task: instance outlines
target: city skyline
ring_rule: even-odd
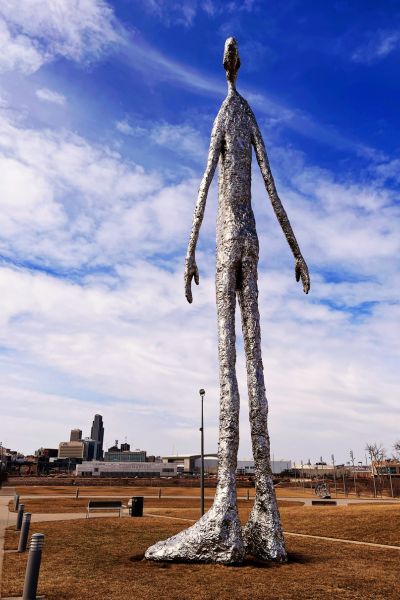
[[[90,423],[95,413],[103,414],[107,443],[128,436],[136,445],[159,454],[191,452],[199,447],[200,388],[205,388],[205,450],[215,451],[218,425],[218,379],[214,277],[216,183],[209,197],[197,258],[201,286],[194,286],[192,306],[184,298],[183,269],[193,210],[206,156],[212,122],[227,90],[222,63],[223,42],[230,34],[237,38],[242,61],[237,89],[251,103],[264,137],[278,189],[310,270],[312,288],[307,298],[295,283],[293,262],[256,169],[253,176],[253,200],[260,236],[260,304],[263,352],[273,454],[293,460],[334,456],[342,463],[352,448],[357,460],[363,460],[366,442],[382,443],[389,451],[398,438],[399,287],[398,112],[394,98],[398,97],[399,15],[395,2],[385,2],[385,10],[368,0],[360,6],[350,2],[318,6],[308,1],[266,7],[258,1],[114,2],[87,0],[78,12],[66,1],[59,1],[59,12],[51,11],[49,0],[31,1],[15,12],[12,1],[1,0],[0,25],[5,44],[0,59],[0,163],[4,176],[0,184],[0,287],[2,296],[0,354],[0,438],[5,446],[29,452],[44,444],[55,448],[71,428]],[[251,456],[244,361],[239,330],[238,374],[241,396],[240,457]]]

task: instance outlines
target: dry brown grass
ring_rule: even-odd
[[[87,597],[99,600],[128,600],[135,597],[144,600],[188,600],[194,598],[201,600],[307,600],[324,598],[362,600],[398,600],[399,551],[380,549],[288,537],[289,563],[281,566],[262,564],[249,560],[242,567],[228,567],[212,565],[159,564],[141,560],[145,549],[157,540],[166,538],[188,524],[147,517],[140,519],[125,519],[111,518],[63,522],[51,522],[32,525],[33,532],[45,533],[45,545],[38,593],[46,595],[47,600],[81,600]],[[21,594],[27,555],[5,554],[2,595],[10,596]],[[15,533],[7,531],[7,541],[16,544]],[[282,510],[291,511],[302,510],[295,508]]]
[[[23,500],[25,512],[30,512],[35,514],[42,513],[81,513],[86,511],[89,498],[61,498],[28,498]],[[181,498],[145,498],[144,505],[146,512],[149,508],[154,512],[159,509],[188,510],[196,515],[192,518],[197,518],[199,510],[199,499]],[[302,502],[290,501],[279,501],[280,506],[296,505],[301,506]],[[251,506],[254,501],[238,500],[239,507],[244,507]],[[126,507],[129,497],[119,497],[119,498]],[[211,505],[213,500],[209,499],[204,501],[207,510]],[[9,510],[13,510],[13,501],[9,501]]]
[[[112,495],[124,497],[129,497],[137,495],[151,495],[158,496],[160,487],[155,486],[79,486],[80,494],[93,496]],[[16,492],[22,496],[43,495],[71,496],[75,495],[76,490],[76,486],[21,486],[16,488]],[[314,491],[308,488],[304,489],[301,487],[283,487],[281,486],[276,488],[277,497],[295,497],[316,498]],[[172,486],[170,487],[162,487],[161,492],[162,496],[200,496],[200,487],[186,487]],[[238,496],[246,497],[249,491],[250,497],[254,497],[254,488],[244,488],[238,487]],[[206,488],[205,495],[213,497],[215,492],[215,488]],[[338,498],[344,495],[339,493]]]
[[[292,532],[339,538],[394,545],[400,545],[400,506],[396,505],[358,505],[331,507],[323,506],[319,507],[289,508],[280,510],[284,529]]]

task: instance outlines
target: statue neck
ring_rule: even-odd
[[[228,82],[228,96],[232,95],[237,94],[237,92],[235,84],[236,83],[232,83],[229,79]]]

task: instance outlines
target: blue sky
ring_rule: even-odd
[[[206,448],[213,452],[217,446],[218,394],[214,276],[216,180],[210,193],[197,254],[201,280],[190,307],[183,296],[183,264],[198,186],[203,172],[212,122],[227,91],[222,62],[223,41],[232,34],[237,38],[242,61],[237,88],[251,103],[263,134],[280,194],[311,272],[311,293],[306,297],[294,280],[293,259],[270,207],[256,164],[253,170],[253,200],[260,240],[260,307],[272,446],[275,457],[307,461],[335,454],[337,462],[349,460],[349,449],[362,461],[366,442],[380,442],[389,450],[398,437],[399,291],[399,113],[400,8],[397,2],[303,2],[131,0],[25,0],[16,12],[12,0],[0,0],[0,246],[1,326],[0,330],[1,412],[0,438],[4,445],[28,451],[65,441],[71,428],[82,427],[87,435],[94,412],[104,414],[106,445],[124,439],[153,453],[188,452],[198,449],[198,388],[206,388]],[[242,397],[240,458],[250,457],[243,351],[239,334],[238,372]]]

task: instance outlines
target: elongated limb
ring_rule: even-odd
[[[277,192],[273,176],[271,170],[263,139],[254,115],[252,115],[252,121],[251,125],[252,135],[252,141],[257,159],[267,192],[270,198],[273,209],[284,234],[295,259],[295,272],[296,282],[301,279],[304,292],[308,294],[310,287],[310,278],[307,265],[302,255],[288,217]]]
[[[251,254],[243,259],[242,266],[242,279],[241,288],[238,293],[242,317],[242,325],[246,358],[252,448],[255,464],[255,481],[256,493],[255,502],[247,523],[243,529],[244,541],[247,552],[264,560],[286,561],[286,555],[284,541],[272,478],[270,458],[270,444],[267,425],[268,407],[265,391],[264,377],[261,350],[261,341],[258,302],[257,269],[258,256]]]
[[[235,346],[235,310],[236,264],[229,261],[217,264],[216,287],[218,319],[220,377],[220,406],[218,483],[213,505],[207,513],[191,527],[168,539],[157,543],[148,549],[145,555],[146,559],[169,561],[235,563],[242,562],[244,554],[241,525],[238,517],[236,499],[236,471],[239,436],[239,396],[235,368],[236,357]]]

